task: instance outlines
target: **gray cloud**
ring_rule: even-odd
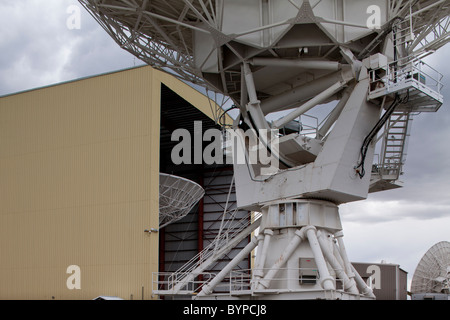
[[[1,9],[1,30],[9,30],[1,41],[2,53],[0,59],[0,66],[3,72],[1,74],[2,92],[13,90],[22,90],[30,87],[47,84],[53,79],[58,79],[59,68],[64,58],[64,48],[67,48],[67,44],[63,43],[58,35],[61,29],[58,25],[55,12],[65,12],[62,3],[55,5],[52,10],[48,7],[41,7],[35,2],[21,2],[17,1],[12,4],[10,3]]]
[[[403,200],[388,200],[390,201],[371,200],[358,203],[359,204],[345,205],[341,206],[341,211],[343,219],[350,222],[357,222],[361,224],[373,224],[394,221],[399,221],[407,219],[417,220],[415,221],[437,219],[445,217],[450,217],[450,200],[446,199],[439,202],[432,202],[425,200],[427,199],[421,200],[401,199]]]
[[[121,49],[104,31],[76,0],[46,0],[44,6],[41,1],[8,1],[0,3],[0,29],[2,33],[0,40],[0,95],[47,85],[125,68],[132,67],[135,62],[132,55]],[[81,16],[80,29],[69,29],[66,23],[71,14],[66,11],[70,5],[76,5],[80,8]]]

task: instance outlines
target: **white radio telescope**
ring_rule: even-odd
[[[450,294],[450,242],[446,241],[441,241],[432,246],[424,255],[418,264],[414,273],[411,285],[411,294],[430,294],[441,293]]]
[[[234,162],[237,208],[262,213],[260,217],[234,236],[220,237],[221,244],[202,254],[171,277],[171,281],[153,293],[164,295],[192,294],[195,299],[221,298],[260,299],[374,299],[374,295],[350,263],[343,243],[343,232],[338,208],[340,204],[366,199],[369,193],[397,188],[405,159],[412,118],[416,113],[437,111],[443,105],[442,74],[420,60],[449,42],[450,4],[447,0],[78,0],[121,47],[152,66],[228,98],[240,112],[233,125],[239,135],[258,140],[258,146],[270,155],[270,168],[262,162]],[[228,253],[237,243],[250,236],[259,227],[259,232],[222,271],[199,286],[191,285],[210,265]],[[256,248],[255,266],[244,275],[235,271],[235,266]],[[306,126],[304,118],[310,117],[312,112],[325,113],[313,126]],[[253,149],[244,143],[240,150],[248,157]],[[376,143],[381,144],[377,163],[374,164]],[[218,100],[217,121],[224,111]],[[227,279],[227,293],[221,287]],[[324,105],[334,106],[325,112]]]

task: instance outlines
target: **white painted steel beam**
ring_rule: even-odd
[[[335,247],[338,251],[340,255],[343,260],[347,274],[348,274],[350,278],[355,276],[353,272],[351,264],[349,260],[343,239],[343,231],[340,231],[334,234],[334,235],[338,242],[339,246],[335,245]]]
[[[294,236],[290,242],[280,256],[272,266],[266,274],[263,279],[259,281],[258,289],[261,290],[269,288],[270,283],[283,266],[285,265],[295,250],[305,237],[303,229],[299,230],[295,231]]]
[[[317,236],[319,244],[325,258],[334,270],[339,278],[343,281],[343,286],[345,290],[353,294],[360,294],[356,287],[356,284],[349,277],[346,273],[343,266],[341,265],[335,257],[332,251],[332,247],[330,247],[330,243],[324,238],[325,236],[323,232],[319,231]]]
[[[270,58],[254,58],[249,61],[250,64],[257,66],[285,67],[291,67],[307,69],[325,70],[334,71],[338,71],[342,65],[339,62],[323,60],[301,59],[292,59]]]
[[[299,107],[284,117],[273,122],[272,128],[280,128],[289,122],[297,118],[330,97],[335,94],[339,91],[346,85],[346,81],[340,81],[335,83],[330,87],[321,93]]]
[[[192,281],[207,268],[213,263],[233,249],[237,245],[244,239],[259,227],[261,220],[260,218],[249,226],[242,232],[237,236],[230,240],[227,245],[221,248],[212,256],[198,266],[193,270],[187,276],[174,286],[172,293],[176,294],[182,290],[188,283]]]
[[[249,253],[257,247],[258,241],[256,237],[253,237],[251,241],[247,244],[245,248],[240,251],[211,281],[204,286],[202,290],[198,295],[199,297],[211,294],[216,286],[231,272],[233,268],[239,264]]]
[[[249,66],[246,62],[243,65],[243,72],[245,77],[246,87],[249,98],[249,103],[247,104],[247,108],[256,126],[255,130],[262,129],[271,130],[261,110],[260,106],[260,102],[258,99],[255,87],[253,76]],[[267,145],[267,143],[264,144]]]
[[[341,81],[349,81],[354,77],[351,74],[351,70],[347,69],[343,69],[342,71],[335,72],[310,81],[278,95],[266,99],[261,102],[260,106],[263,113],[266,114],[291,108],[292,106],[300,101],[304,101],[313,98],[334,84]]]
[[[332,111],[326,120],[323,124],[319,129],[317,134],[316,139],[320,139],[324,138],[332,126],[336,121],[339,117],[347,102],[350,96],[351,90],[353,88],[351,88],[347,90],[344,90],[341,99]]]
[[[309,227],[305,227],[305,232],[315,259],[320,276],[320,284],[324,290],[335,290],[335,283],[333,278],[330,274],[324,257],[319,243],[317,237],[316,228],[312,226],[307,226]]]
[[[270,245],[270,241],[273,235],[273,231],[270,229],[265,229],[264,232],[264,236],[263,245],[259,248],[261,248],[261,252],[257,255],[258,259],[254,269],[253,274],[256,280],[257,281],[264,276],[264,273],[263,268],[265,264],[269,246]]]
[[[375,294],[374,296],[373,291],[370,287],[369,288],[365,282],[354,267],[352,265],[352,270],[355,275],[355,281],[358,288],[361,293],[369,297],[375,298]]]

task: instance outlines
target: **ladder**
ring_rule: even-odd
[[[402,172],[402,168],[406,159],[406,153],[408,141],[410,135],[410,131],[412,119],[410,112],[404,111],[394,111],[385,125],[385,131],[381,151],[382,149],[379,169],[379,173],[382,179],[388,181],[397,181]]]

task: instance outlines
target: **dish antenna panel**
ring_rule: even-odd
[[[450,242],[443,241],[435,244],[427,251],[418,264],[414,273],[411,285],[411,290],[412,294],[426,294],[441,293],[450,294]]]
[[[201,186],[194,182],[185,178],[180,177],[168,174],[160,173],[159,176],[159,227],[162,228],[169,224],[179,220],[186,216],[195,205],[204,195],[204,190]]]
[[[367,198],[368,193],[396,188],[404,163],[412,113],[437,111],[443,103],[441,74],[419,59],[437,50],[449,41],[450,3],[444,0],[140,0],[79,0],[111,37],[123,48],[155,68],[169,72],[178,77],[217,93],[217,123],[227,101],[241,112],[232,125],[242,140],[256,138],[259,150],[266,150],[269,155],[271,167],[247,157],[245,163],[234,162],[237,208],[261,212],[261,217],[214,253],[211,259],[181,268],[190,272],[176,274],[164,290],[156,290],[155,294],[170,295],[193,293],[196,299],[222,296],[215,290],[226,278],[231,280],[227,287],[233,296],[242,298],[343,299],[374,299],[373,294],[349,262],[343,241],[338,205]],[[250,236],[256,223],[261,231],[224,269],[211,280],[192,290],[190,283],[240,239]],[[258,246],[255,266],[245,278],[233,275],[233,267]],[[334,107],[316,126],[306,127],[303,119],[311,111],[324,112],[323,105],[333,103]],[[375,143],[380,140],[382,144],[379,164],[373,165]],[[254,149],[243,143],[238,149],[248,157]]]

